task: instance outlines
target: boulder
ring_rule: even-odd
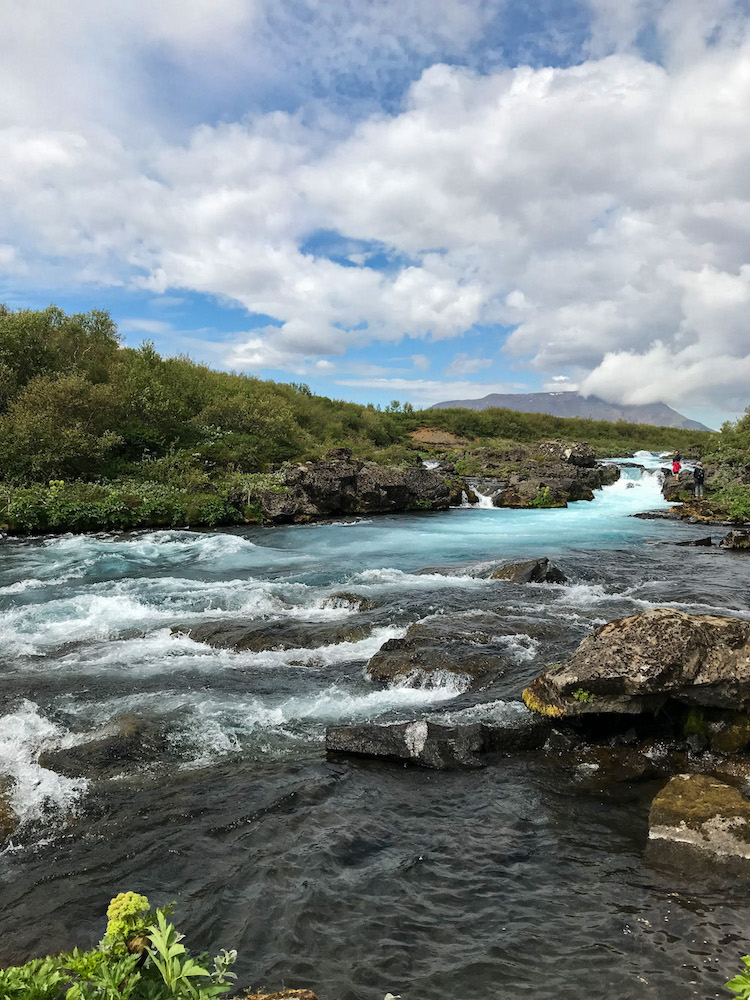
[[[540,442],[538,448],[543,457],[565,462],[575,466],[593,468],[596,464],[596,454],[593,448],[586,442],[573,442],[569,443],[549,440]]]
[[[152,721],[129,714],[117,718],[105,729],[100,737],[68,748],[45,751],[40,754],[39,764],[43,767],[70,778],[88,777],[98,779],[106,779],[141,766],[156,763],[169,757],[169,748],[166,738]]]
[[[430,675],[440,672],[464,675],[475,681],[486,675],[504,670],[506,663],[501,647],[496,642],[497,636],[507,633],[507,626],[499,616],[488,614],[465,617],[437,616],[410,626],[403,638],[387,640],[368,662],[366,672],[372,679],[388,681],[408,678],[429,683]]]
[[[720,543],[721,548],[730,549],[736,551],[746,551],[750,550],[750,532],[737,530],[732,530],[724,537]]]
[[[483,766],[477,755],[482,752],[484,744],[483,727],[479,724],[460,726],[446,726],[424,721],[388,725],[364,724],[349,726],[331,726],[326,729],[326,747],[328,751],[401,761],[435,769],[460,768],[475,768]]]
[[[491,573],[491,579],[502,580],[515,583],[537,583],[541,582],[556,583],[565,583],[567,579],[563,572],[546,557],[515,563],[507,564],[499,567]]]
[[[12,835],[15,831],[18,825],[18,818],[12,805],[11,799],[13,787],[13,781],[11,777],[7,775],[0,775],[0,844]]]
[[[442,476],[420,465],[400,468],[385,467],[353,460],[349,450],[342,448],[329,451],[323,460],[290,467],[285,471],[283,487],[259,491],[256,498],[264,519],[271,522],[308,521],[323,517],[369,513],[382,513],[412,510],[444,510],[450,505],[450,491]]]
[[[259,621],[255,619],[224,620],[205,622],[195,626],[172,626],[172,634],[185,634],[194,641],[217,648],[256,652],[293,649],[312,649],[344,642],[355,642],[368,637],[372,630],[372,625],[367,622],[346,620],[333,622],[303,622],[296,620]]]
[[[553,667],[535,679],[523,693],[523,700],[529,709],[555,717],[566,717],[594,713],[636,713],[659,710],[669,698],[690,705],[724,708],[740,711],[750,708],[750,623],[739,619],[710,615],[692,615],[670,608],[656,608],[642,613],[613,621],[602,626],[585,639],[565,664]]]
[[[332,609],[344,608],[359,611],[366,611],[371,610],[379,606],[381,602],[375,599],[368,598],[362,595],[350,592],[340,591],[329,595],[322,603],[322,608],[334,608]]]
[[[652,802],[649,818],[649,838],[653,841],[665,841],[692,846],[719,856],[750,859],[750,804],[737,789],[715,778],[699,774],[683,775],[672,778]]]
[[[475,723],[446,725],[424,720],[383,725],[371,723],[327,727],[326,733],[326,749],[332,752],[388,759],[437,769],[482,767],[481,755],[491,753],[511,754],[536,749],[542,746],[548,733],[547,724],[501,724]]]

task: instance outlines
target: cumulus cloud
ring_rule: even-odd
[[[137,122],[155,64],[169,63],[172,83],[192,67],[242,64],[266,38],[282,51],[298,18],[304,44],[286,53],[284,66],[309,53],[322,88],[336,21],[309,0],[197,2],[183,18],[171,0],[139,13],[123,0],[97,7],[92,0],[72,0],[64,8],[11,0],[0,46],[7,86],[0,89],[4,157],[0,173],[0,267],[39,278],[50,267],[73,283],[119,284],[179,296],[183,290],[204,293],[271,319],[223,348],[228,366],[307,372],[321,357],[341,359],[350,348],[414,338],[449,340],[474,327],[483,329],[482,359],[456,355],[448,374],[476,374],[501,347],[509,361],[546,377],[563,369],[586,390],[619,401],[744,407],[750,344],[747,334],[750,140],[750,43],[740,3],[731,1],[668,0],[617,6],[609,0],[586,0],[594,18],[586,58],[567,68],[517,66],[484,73],[444,63],[428,64],[397,109],[347,118],[337,102],[309,111],[233,112],[226,121],[163,126],[158,109]],[[348,0],[341,6],[344,35],[360,44],[359,59],[380,52],[375,72],[387,73],[385,51],[403,68],[473,43],[487,22],[488,6],[480,0],[440,0],[440,17],[430,17],[435,3],[414,3],[400,21],[394,0],[376,6]],[[353,250],[347,261],[317,250],[313,235],[332,231]],[[648,28],[657,39],[665,60],[651,63],[637,49]],[[354,64],[350,58],[326,71],[343,79]],[[240,67],[231,85],[236,100],[248,71]],[[417,371],[429,364],[428,351],[411,357]],[[483,394],[479,383],[464,394]]]

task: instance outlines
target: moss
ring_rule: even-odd
[[[543,702],[529,687],[523,690],[522,695],[522,699],[526,707],[533,712],[548,717],[558,718],[564,715],[563,710],[557,706]]]
[[[683,725],[683,736],[687,738],[692,735],[707,736],[708,732],[708,728],[703,709],[694,707],[689,710],[685,718]]]

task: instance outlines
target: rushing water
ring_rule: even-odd
[[[467,509],[292,527],[198,533],[184,531],[8,540],[0,548],[1,641],[0,773],[11,773],[22,828],[1,857],[0,963],[97,940],[109,896],[131,887],[157,903],[177,899],[179,921],[197,947],[238,947],[242,983],[308,985],[325,1000],[380,999],[388,989],[408,1000],[657,998],[714,997],[748,948],[748,888],[714,867],[704,872],[650,867],[644,860],[648,806],[660,783],[602,786],[586,768],[565,771],[535,757],[507,758],[478,772],[431,772],[372,761],[326,758],[322,741],[326,724],[362,720],[518,718],[520,689],[547,664],[564,659],[588,632],[607,620],[656,605],[750,617],[750,559],[716,549],[680,548],[668,543],[707,534],[706,528],[627,516],[664,505],[655,473],[629,469],[618,483],[565,510]],[[505,622],[497,639],[510,665],[503,675],[470,694],[455,678],[385,687],[367,681],[363,666],[384,641],[431,614],[470,615],[491,610]],[[219,652],[172,633],[170,627],[228,618],[317,622],[347,620],[359,612],[325,603],[342,588],[377,600],[369,638],[319,648],[251,653]],[[106,780],[66,778],[38,764],[41,750],[75,745],[99,736],[112,719],[127,712],[149,720],[167,742],[159,759]],[[545,555],[568,574],[568,584],[519,586],[483,577],[489,563]],[[643,454],[637,460],[654,469],[659,460]]]

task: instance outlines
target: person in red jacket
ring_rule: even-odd
[[[681,464],[678,458],[679,457],[675,457],[672,464],[672,472],[674,476],[678,476],[680,472],[681,468]]]

